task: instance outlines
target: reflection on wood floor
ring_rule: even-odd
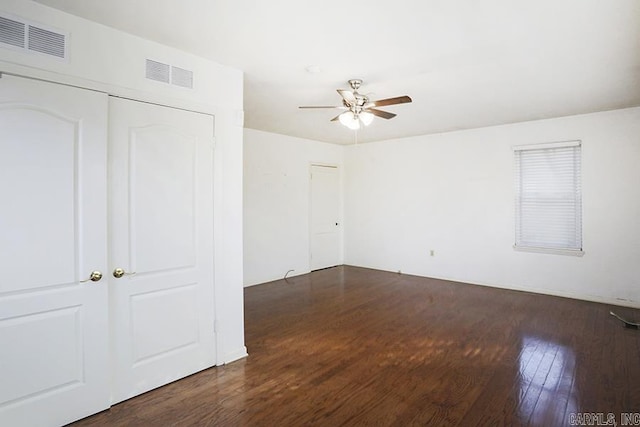
[[[188,426],[411,425],[534,425],[545,426],[568,425],[583,413],[602,413],[604,422],[611,413],[619,423],[625,412],[640,412],[640,331],[622,328],[622,323],[608,314],[611,309],[629,319],[640,319],[639,310],[561,298],[456,283],[352,267],[337,267],[245,289],[246,342],[250,357],[222,367],[210,369],[125,402],[74,425]]]

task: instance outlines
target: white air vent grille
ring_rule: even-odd
[[[0,16],[0,42],[17,47],[24,48],[25,46],[26,24]]]
[[[149,79],[182,87],[190,89],[193,89],[194,74],[193,71],[149,59],[146,59],[146,78]]]
[[[29,25],[28,48],[30,50],[61,58],[65,58],[65,35],[34,26]]]
[[[147,59],[146,62],[146,78],[166,83],[170,83],[170,65]]]
[[[193,88],[193,72],[179,67],[171,66],[171,84],[191,89]]]
[[[46,29],[42,26],[25,20],[20,20],[9,18],[5,16],[0,16],[0,43],[13,47],[26,52],[36,52],[59,58],[66,59],[66,47],[67,35],[50,29]]]

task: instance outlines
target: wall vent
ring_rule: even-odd
[[[146,59],[146,78],[148,79],[186,88],[193,89],[193,79],[194,81],[193,71],[149,59]]]
[[[166,83],[170,83],[170,65],[148,59],[146,61],[146,78],[157,81]]]
[[[41,28],[35,26],[29,25],[28,36],[28,49],[34,51],[60,58],[65,58],[66,43],[66,39],[65,35]]]
[[[171,84],[191,89],[193,88],[193,72],[179,67],[171,66]]]
[[[2,43],[21,48],[25,48],[26,30],[26,24],[18,21],[13,20],[0,16],[0,42]]]
[[[28,21],[4,16],[0,16],[0,45],[3,45],[27,52],[35,52],[63,59],[67,59],[66,49],[67,35]]]

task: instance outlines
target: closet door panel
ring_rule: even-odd
[[[106,280],[95,273],[93,281],[89,280],[92,271],[105,273],[107,265],[106,212],[106,134],[107,96],[101,93],[4,75],[0,79],[0,215],[0,350],[0,425],[62,425],[109,407],[108,338],[108,304]]]
[[[114,379],[113,401],[118,402],[214,365],[215,361],[213,259],[213,141],[214,122],[211,116],[112,97],[110,101],[109,173],[110,179],[110,266],[120,269],[121,277],[110,276]]]

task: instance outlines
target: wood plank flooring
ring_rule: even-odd
[[[344,266],[245,289],[246,342],[250,357],[222,367],[213,368],[122,403],[109,410],[72,424],[76,426],[348,426],[366,425],[423,426],[523,425],[544,426],[569,425],[571,414],[590,413],[614,414],[619,425],[623,412],[640,412],[640,330],[625,329],[608,311],[639,320],[640,310],[521,292],[510,291]]]

